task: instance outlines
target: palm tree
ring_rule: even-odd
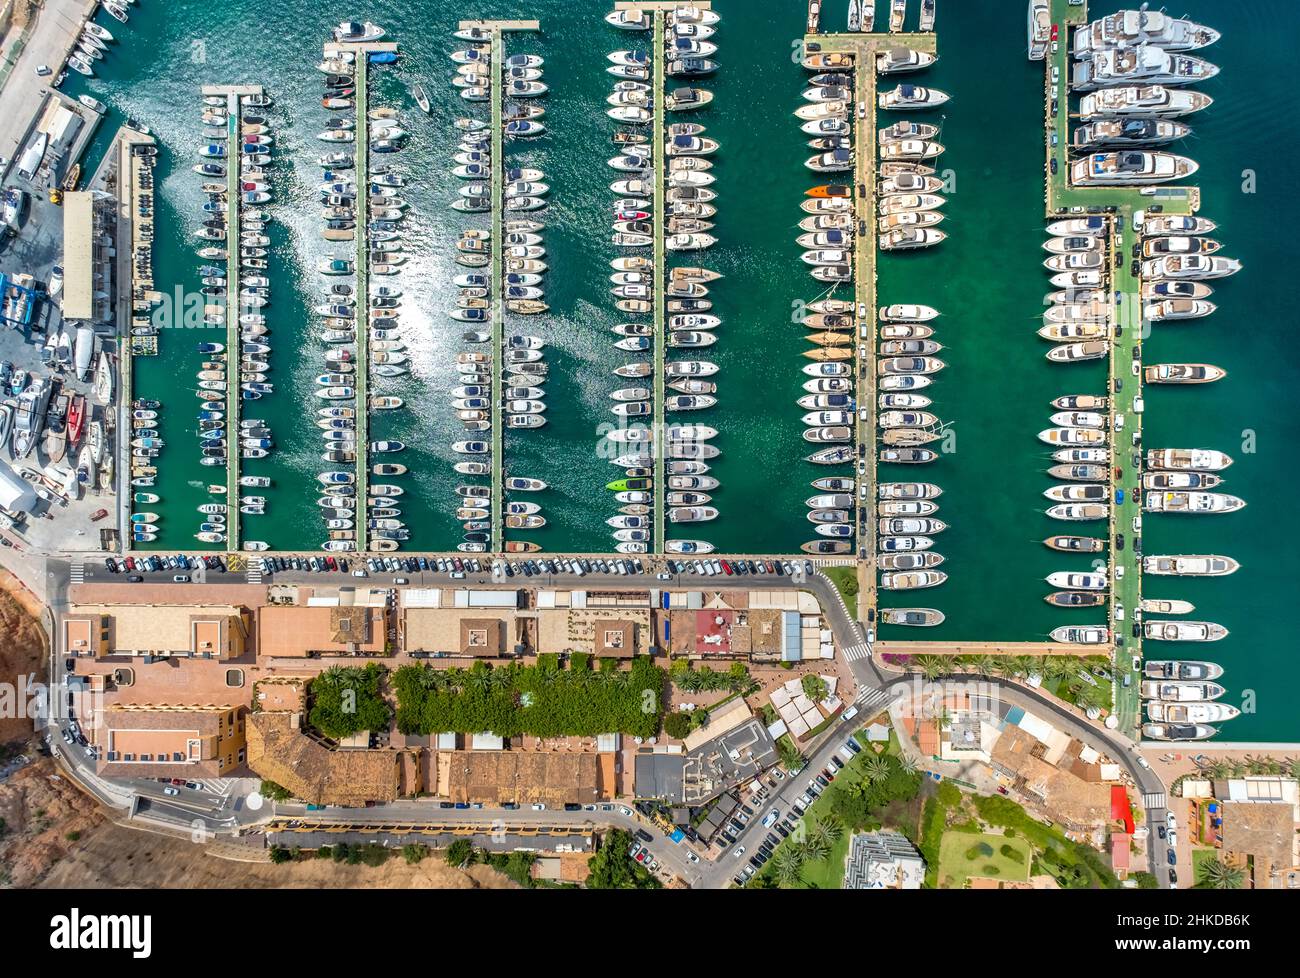
[[[772,861],[772,871],[778,885],[783,888],[793,887],[800,882],[804,856],[799,846],[787,845],[779,848]]]
[[[1245,874],[1240,868],[1225,863],[1216,858],[1201,864],[1201,875],[1204,888],[1221,890],[1240,889],[1245,881]]]
[[[995,673],[998,667],[999,663],[998,657],[987,654],[976,655],[971,664],[973,671],[981,675],[990,675]]]
[[[811,834],[812,838],[826,844],[828,850],[839,841],[843,834],[843,825],[836,816],[829,814],[822,817],[816,824]]]
[[[806,758],[792,741],[782,737],[778,742],[778,751],[782,765],[789,771],[797,770],[807,763]]]
[[[910,775],[916,773],[918,769],[918,765],[915,759],[909,754],[903,753],[898,756],[897,761],[900,768],[903,772]]]
[[[874,756],[867,759],[863,765],[863,775],[866,783],[873,784],[885,779],[890,774],[890,765],[883,757]]]
[[[949,663],[945,658],[931,655],[917,656],[914,661],[926,680],[931,681],[949,671]]]
[[[831,845],[823,838],[819,837],[815,829],[809,835],[808,839],[798,846],[802,853],[805,860],[820,861],[824,859],[830,854]]]

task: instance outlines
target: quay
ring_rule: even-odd
[[[866,470],[854,476],[874,488],[877,482],[877,380],[876,376],[878,255],[876,230],[877,184],[877,90],[876,53],[893,47],[904,46],[929,53],[937,51],[937,39],[935,33],[852,33],[830,34],[810,33],[804,37],[804,53],[846,53],[854,58],[854,92],[860,109],[854,113],[855,179],[853,189],[854,216],[859,223],[866,221],[867,232],[854,235],[853,295],[858,311],[858,335],[854,360],[856,404],[867,409],[865,418],[859,409],[854,422],[854,445],[856,457],[866,462]],[[877,537],[876,506],[873,498],[864,518],[858,517],[856,538],[858,590],[856,617],[861,623],[873,620],[877,605]]]
[[[979,655],[1008,656],[1067,656],[1086,657],[1108,654],[1108,646],[1100,645],[1070,644],[1053,642],[939,641],[891,641],[875,643],[874,650],[876,654],[907,656],[933,655],[950,656]]]
[[[226,353],[227,378],[226,385],[227,477],[226,510],[226,552],[240,551],[240,472],[242,453],[239,434],[241,405],[242,351],[239,292],[241,277],[241,219],[242,204],[240,155],[241,151],[242,96],[264,95],[261,85],[204,85],[201,90],[204,96],[224,96],[227,101],[227,196]]]
[[[157,145],[153,137],[124,125],[119,128],[98,167],[86,185],[89,191],[111,195],[117,203],[114,241],[115,321],[119,324],[151,323],[148,313],[157,297],[152,278],[137,279],[134,262],[136,254],[148,255],[152,268],[153,208],[146,217],[141,199],[142,177],[153,168],[134,152],[134,147]],[[133,357],[157,353],[157,337],[133,337],[129,326],[121,325],[117,338],[117,377],[116,408],[111,404],[102,409],[106,433],[117,432],[112,454],[119,501],[116,517],[117,534],[124,550],[133,548],[129,523],[132,493],[131,478],[153,474],[154,465],[132,466],[130,410],[133,399]]]

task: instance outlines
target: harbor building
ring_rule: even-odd
[[[113,200],[105,195],[88,191],[68,192],[64,197],[63,218],[64,252],[64,288],[62,296],[63,314],[66,320],[92,323],[112,320],[111,291],[115,225]]]

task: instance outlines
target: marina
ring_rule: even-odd
[[[1124,304],[1112,318],[1124,327],[1094,363],[1047,362],[1048,345],[1027,332],[1062,326],[1050,336],[1068,347],[1096,324],[1039,321],[1045,280],[1034,266],[1050,256],[1043,252],[1043,222],[1100,217],[1102,255],[1123,304],[1157,302],[1142,264],[1133,272],[1133,248],[1144,262],[1160,259],[1133,220],[1155,203],[1165,217],[1208,214],[1219,224],[1217,256],[1240,257],[1248,276],[1267,252],[1246,237],[1276,242],[1277,231],[1242,209],[1261,199],[1235,200],[1223,157],[1207,147],[1207,133],[1239,139],[1224,88],[1243,74],[1241,29],[1197,55],[1225,66],[1204,88],[1216,104],[1181,120],[1196,130],[1196,143],[1170,143],[1168,152],[1196,158],[1199,187],[1161,184],[1153,194],[1139,187],[1076,187],[1069,178],[1079,97],[1063,93],[1073,73],[1073,30],[1112,11],[1054,1],[1047,15],[1062,37],[1043,63],[1024,63],[1024,10],[976,23],[973,15],[948,4],[938,14],[936,31],[953,37],[977,36],[1001,63],[1021,60],[999,78],[982,78],[975,45],[942,42],[942,57],[914,81],[952,95],[936,113],[853,115],[854,170],[817,174],[828,185],[851,175],[854,186],[871,181],[869,221],[886,216],[877,213],[880,130],[897,118],[934,125],[943,148],[935,175],[955,174],[960,193],[920,189],[946,198],[941,248],[881,257],[878,237],[859,234],[854,242],[853,303],[867,305],[872,336],[855,335],[855,343],[814,343],[831,349],[869,344],[875,361],[883,344],[927,341],[943,344],[930,354],[948,365],[936,382],[918,393],[933,403],[882,406],[875,370],[857,371],[859,404],[872,406],[865,420],[855,409],[848,444],[873,446],[889,430],[879,423],[887,409],[952,426],[958,448],[925,466],[882,466],[871,448],[869,483],[932,482],[944,489],[938,517],[900,507],[885,513],[867,499],[866,513],[852,513],[856,542],[852,554],[825,554],[825,560],[856,559],[860,613],[929,604],[943,612],[926,633],[936,641],[1042,642],[1059,627],[1102,623],[1101,615],[1044,602],[1048,574],[1080,571],[1099,557],[1107,562],[1107,615],[1125,608],[1126,618],[1106,625],[1126,638],[1122,655],[1144,655],[1145,629],[1134,635],[1132,614],[1150,596],[1187,599],[1230,633],[1214,646],[1227,670],[1226,683],[1239,689],[1257,683],[1238,661],[1266,635],[1266,597],[1242,600],[1242,588],[1267,595],[1272,561],[1242,554],[1241,531],[1282,515],[1258,486],[1259,459],[1232,449],[1241,439],[1236,385],[1269,359],[1267,336],[1239,335],[1233,344],[1205,330],[1226,316],[1274,308],[1267,294],[1246,300],[1237,280],[1209,281],[1218,314],[1147,325]],[[848,511],[834,490],[808,487],[812,478],[846,478],[800,462],[813,449],[800,436],[799,415],[839,411],[833,406],[794,409],[788,381],[802,363],[803,334],[835,333],[821,324],[753,323],[759,310],[813,299],[792,226],[806,214],[791,212],[811,182],[803,162],[811,152],[790,115],[793,100],[746,98],[757,90],[792,93],[811,83],[808,70],[790,64],[759,42],[769,29],[746,25],[722,0],[719,37],[727,37],[727,67],[710,84],[716,98],[701,118],[723,148],[711,170],[720,197],[743,202],[714,231],[711,265],[727,277],[710,295],[711,312],[731,327],[711,353],[730,393],[706,413],[725,451],[711,463],[711,476],[727,487],[718,518],[690,533],[666,521],[668,474],[657,450],[653,476],[655,498],[652,552],[676,538],[706,538],[719,553],[794,553],[819,534],[810,533],[809,510]],[[593,456],[596,427],[609,421],[608,371],[624,359],[608,350],[613,306],[601,292],[608,274],[608,174],[590,172],[595,154],[608,155],[609,120],[583,121],[610,90],[603,53],[642,37],[661,51],[663,25],[644,34],[622,32],[599,22],[603,12],[556,12],[542,4],[536,51],[574,81],[556,82],[548,108],[551,130],[565,135],[548,143],[547,261],[553,267],[545,301],[552,308],[518,329],[501,318],[493,355],[502,357],[508,332],[535,333],[545,341],[551,377],[545,427],[535,431],[507,431],[499,413],[491,430],[493,473],[482,478],[493,489],[491,552],[504,551],[509,542],[542,544],[548,552],[609,553],[610,465]],[[463,540],[453,489],[464,480],[452,472],[452,444],[467,437],[443,399],[455,381],[454,336],[418,310],[445,306],[445,286],[455,274],[443,215],[458,189],[440,172],[448,168],[453,144],[418,117],[401,121],[415,132],[411,165],[431,171],[430,186],[406,188],[408,269],[401,312],[412,376],[370,386],[369,343],[364,350],[358,321],[355,385],[358,410],[377,395],[432,405],[374,416],[359,410],[355,460],[356,500],[370,498],[373,441],[403,441],[402,520],[411,529],[401,548],[412,552],[452,552]],[[276,371],[275,393],[256,404],[276,436],[275,454],[249,465],[232,442],[243,412],[233,381],[224,395],[229,459],[226,498],[240,498],[239,474],[255,471],[271,481],[264,515],[246,520],[229,511],[225,540],[213,550],[238,551],[247,541],[265,541],[272,552],[312,552],[326,539],[313,500],[316,476],[333,465],[319,465],[311,378],[322,372],[306,279],[295,270],[314,268],[319,222],[285,213],[283,229],[271,233],[276,342],[268,359]],[[156,336],[157,357],[147,356],[149,344],[138,344],[131,397],[165,402],[158,436],[168,443],[158,459],[158,484],[139,491],[160,496],[138,510],[161,515],[158,540],[140,542],[140,548],[190,549],[197,506],[210,502],[211,469],[200,469],[189,446],[194,422],[173,392],[191,385],[200,333]],[[1034,438],[1068,394],[1111,397],[1105,416],[1125,444],[1080,486],[1105,485],[1106,520],[1062,523],[1045,514],[1054,505],[1072,505],[1042,494],[1066,477],[1042,473],[1063,463]],[[1243,499],[1245,506],[1213,519],[1174,518],[1200,505],[1199,497],[1151,496],[1153,492],[1202,492],[1214,486],[1147,486],[1145,477],[1161,470],[1132,465],[1134,450],[1184,445],[1228,449],[1236,459],[1219,494]],[[436,27],[405,30],[399,66],[357,86],[357,133],[366,133],[372,86],[391,104],[404,86],[421,79],[447,118],[460,98],[436,85],[426,65],[445,65],[447,39],[459,24],[448,10],[435,13]],[[930,552],[942,551],[942,566],[898,561],[886,572],[948,574],[942,584],[924,593],[878,587],[880,519],[943,519]],[[120,54],[67,88],[105,96],[104,79],[127,87],[118,111],[148,119],[161,116],[160,94],[131,89],[131,53],[164,21],[157,9],[132,10],[132,32],[119,40]],[[1141,536],[1144,555],[1205,553],[1243,557],[1241,573],[1221,582],[1179,581],[1143,572],[1134,543]],[[871,44],[939,52],[935,34],[838,34],[842,8],[822,10],[820,31],[807,37],[828,51]],[[265,89],[304,106],[302,90],[332,17],[320,16],[314,51],[303,42],[266,73]],[[173,127],[158,125],[165,226],[192,228],[191,191],[168,185],[170,151],[179,156],[194,138]],[[537,534],[506,529],[507,502],[533,502],[523,492],[511,497],[503,485],[513,475],[547,483],[545,520]],[[315,180],[300,175],[323,149],[305,145],[318,125],[294,121],[302,147],[284,145],[291,156],[277,188],[284,199],[304,202]],[[658,180],[650,209],[661,231],[653,244],[658,342],[651,349],[663,363],[669,313],[664,306],[666,200]],[[878,311],[889,304],[926,303],[941,312],[930,334],[881,334]],[[1040,543],[1060,533],[1115,540],[1123,533],[1127,546],[1088,556],[1055,552]],[[1155,364],[1214,366],[1227,374],[1215,383],[1180,385],[1151,379]],[[967,168],[980,173],[976,147],[981,128],[1006,138],[993,173],[963,185]],[[169,230],[156,243],[154,274],[159,283],[187,275]],[[854,70],[853,96],[876,112],[879,96],[907,77],[882,83],[873,67]],[[584,28],[600,40],[589,64],[561,46],[558,39]],[[503,243],[504,144],[491,154],[500,184],[492,219],[493,241]],[[670,391],[656,368],[651,399],[657,431],[677,422],[664,409]],[[357,302],[366,302],[371,249],[356,235]],[[1135,688],[1117,702],[1125,728],[1131,728],[1142,710]],[[192,93],[208,82],[185,69],[164,91]],[[914,632],[891,624],[880,625],[882,643],[907,643]],[[490,371],[494,412],[503,412],[504,372]],[[768,152],[773,173],[757,175],[740,159]],[[803,9],[781,14],[781,27],[805,33]],[[649,125],[662,134],[672,118],[659,98]],[[229,319],[222,325],[226,355],[244,341]],[[540,159],[535,145],[511,158],[511,165],[534,166]],[[357,546],[371,550],[366,518],[356,518]],[[992,397],[993,378],[1014,373],[1016,382]],[[996,256],[980,261],[981,241],[999,241]],[[774,483],[763,474],[778,470],[800,474]],[[1217,12],[1200,8],[1189,16],[1213,23]],[[1231,722],[1236,731],[1259,721],[1246,714]],[[1276,437],[1285,429],[1272,417],[1262,420]],[[311,353],[300,367],[290,357],[295,348]],[[888,21],[884,8],[873,13],[877,30]],[[996,560],[998,574],[973,573]],[[655,173],[670,157],[654,153]],[[662,77],[653,74],[657,94],[665,91]],[[1189,411],[1205,423],[1189,428]]]

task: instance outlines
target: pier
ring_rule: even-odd
[[[541,22],[534,20],[469,20],[459,22],[460,29],[476,28],[490,33],[491,62],[489,75],[491,150],[489,265],[490,289],[488,309],[488,329],[492,354],[491,373],[491,401],[493,408],[489,437],[490,445],[491,491],[489,552],[501,553],[505,551],[504,448],[504,431],[507,413],[504,395],[505,349],[505,215],[504,174],[505,170],[504,107],[506,85],[505,66],[505,33],[539,31]]]
[[[325,59],[351,53],[355,60],[355,131],[353,150],[358,197],[355,270],[355,348],[353,398],[355,426],[355,548],[358,553],[368,550],[368,531],[369,437],[370,300],[369,295],[369,150],[368,83],[369,54],[374,53],[397,53],[397,43],[384,41],[352,42],[327,42],[323,48]]]
[[[666,306],[666,189],[667,169],[665,89],[665,50],[664,46],[666,19],[662,8],[654,10],[653,44],[653,114],[651,144],[654,167],[652,219],[653,223],[653,314],[654,318],[652,352],[652,423],[654,471],[652,487],[653,537],[650,550],[651,554],[664,554],[667,521],[665,512],[667,431],[665,404],[665,374],[667,353]]]
[[[368,283],[369,263],[369,225],[368,200],[364,203],[358,200],[356,264],[356,349],[354,393],[356,444],[355,476],[356,486],[355,501],[356,550],[361,553],[368,549],[368,525],[369,435],[369,394],[370,324]],[[356,127],[354,161],[359,196],[368,194],[369,161],[368,120],[368,61],[366,45],[356,45],[362,50],[356,50]]]
[[[204,85],[201,92],[205,96],[225,96],[227,112],[227,258],[225,315],[226,323],[226,429],[227,450],[226,535],[226,551],[240,551],[240,473],[242,454],[240,431],[242,348],[240,316],[243,307],[239,297],[241,274],[241,215],[242,207],[241,174],[242,141],[241,137],[242,97],[264,94],[261,85]]]
[[[1065,656],[1088,657],[1108,654],[1108,646],[1049,642],[943,641],[884,641],[875,643],[874,652],[882,655],[917,656],[927,655],[958,656],[987,655],[1012,657],[1021,656]]]
[[[1051,22],[1060,26],[1057,50],[1048,50],[1045,60],[1045,211],[1048,219],[1101,214],[1110,220],[1107,272],[1112,303],[1106,395],[1110,397],[1110,492],[1109,541],[1110,625],[1118,639],[1112,649],[1116,671],[1128,669],[1131,660],[1140,662],[1143,654],[1143,636],[1129,632],[1142,598],[1142,567],[1136,541],[1142,536],[1141,458],[1133,459],[1146,450],[1142,442],[1143,383],[1141,345],[1151,326],[1142,316],[1142,279],[1134,269],[1134,249],[1141,239],[1134,227],[1134,214],[1158,204],[1165,214],[1192,215],[1200,209],[1200,188],[1183,186],[1074,187],[1070,178],[1070,51],[1073,29],[1090,21],[1086,2],[1076,6],[1065,0],[1051,0]],[[1127,687],[1116,682],[1114,710],[1121,732],[1135,734],[1142,721],[1138,682]],[[1128,541],[1122,550],[1115,545],[1118,534]],[[1124,608],[1124,620],[1115,619],[1118,608]],[[1115,422],[1122,417],[1122,428]]]
[[[854,476],[874,488],[877,483],[877,391],[876,360],[878,314],[877,307],[878,269],[876,199],[878,141],[877,134],[877,88],[876,53],[901,45],[931,54],[937,50],[937,39],[934,33],[889,34],[885,33],[819,34],[804,37],[804,53],[844,53],[854,57],[854,95],[863,111],[854,111],[854,144],[855,163],[853,197],[855,220],[866,225],[868,231],[854,235],[853,296],[858,312],[855,364],[857,408],[867,408],[866,416],[858,409],[854,422],[854,445],[856,457],[866,462],[866,470]],[[877,540],[876,499],[871,498],[865,518],[858,518],[856,535],[858,590],[856,618],[864,622],[870,620],[877,606]]]
[[[503,393],[504,347],[504,158],[504,40],[500,29],[493,24],[488,26],[491,31],[490,99],[492,172],[490,190],[491,223],[489,240],[490,256],[489,328],[492,354],[491,383],[493,412],[491,418],[491,465],[490,550],[501,553],[505,550],[504,501],[504,430],[506,415]]]

